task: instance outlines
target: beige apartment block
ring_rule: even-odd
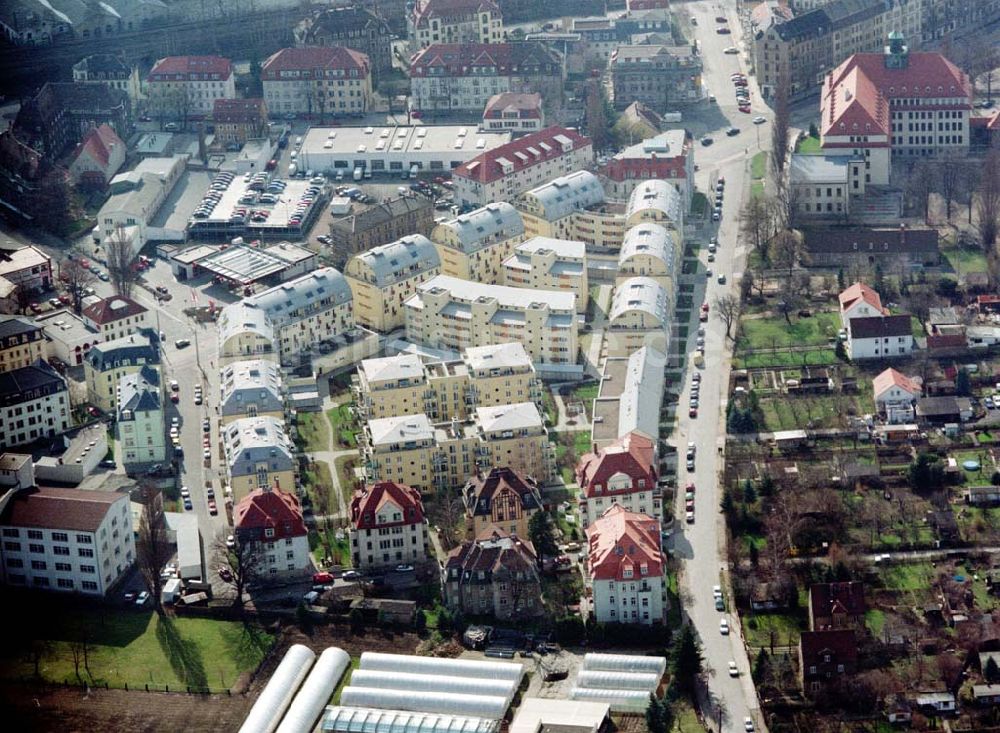
[[[471,346],[480,346],[519,341],[535,364],[575,364],[577,360],[577,324],[574,293],[549,290],[532,290],[496,285],[484,285],[442,275],[421,284],[414,295],[405,302],[407,339],[416,344],[459,352]]]
[[[441,261],[441,274],[488,284],[497,284],[501,282],[502,264],[516,245],[524,239],[524,226],[520,215],[512,205],[506,202],[496,202],[438,224],[433,231],[431,236]]]
[[[645,223],[632,227],[627,231],[619,253],[618,271],[616,277],[616,284],[620,285],[632,277],[648,277],[660,284],[667,292],[668,301],[673,302],[676,294],[677,264],[680,260],[679,238],[672,236],[672,232],[657,223]]]
[[[608,357],[627,356],[645,346],[650,346],[665,354],[669,352],[673,304],[668,298],[666,289],[650,277],[633,277],[616,286],[612,299],[605,336]]]
[[[576,313],[585,313],[589,300],[586,249],[584,242],[542,237],[535,237],[516,246],[513,254],[503,262],[503,285],[534,290],[559,290],[571,292],[576,296]]]
[[[552,180],[520,195],[517,201],[517,207],[522,216],[526,234],[529,238],[537,236],[572,239],[574,216],[589,207],[600,205],[606,201],[604,191],[598,177],[588,171],[581,170]]]
[[[440,273],[441,261],[433,243],[423,235],[416,234],[403,237],[391,243],[373,248],[350,258],[345,267],[345,274],[354,296],[355,321],[361,326],[384,333],[402,327],[405,319],[404,303],[416,290],[419,285]]]

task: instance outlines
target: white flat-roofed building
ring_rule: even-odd
[[[431,235],[441,261],[441,274],[488,284],[498,284],[501,280],[502,263],[510,254],[517,243],[524,239],[524,226],[520,215],[514,207],[505,201],[499,201],[438,224]]]
[[[684,215],[684,207],[683,198],[677,189],[666,181],[659,179],[650,179],[636,185],[629,196],[625,213],[625,226],[630,227],[645,222],[654,222],[683,233]]]
[[[519,341],[536,364],[575,364],[577,360],[577,328],[575,295],[569,292],[546,290],[528,290],[513,287],[481,284],[446,276],[438,276],[419,286],[416,293],[404,303],[406,314],[406,331],[408,340],[426,346],[460,351],[469,347]]]
[[[391,243],[378,246],[350,258],[345,266],[345,275],[354,296],[354,312],[358,324],[379,332],[387,332],[404,326],[404,301],[416,291],[419,285],[439,274],[441,269],[440,257],[433,243],[423,235],[416,234],[403,237]]]
[[[649,277],[633,277],[616,286],[608,318],[608,327],[605,334],[609,356],[626,356],[645,346],[650,346],[664,353],[669,352],[673,306],[667,295],[667,290],[655,280]]]
[[[581,170],[558,178],[519,195],[516,205],[522,216],[527,236],[544,236],[558,238],[571,238],[573,231],[573,215],[589,207],[604,203],[605,197],[603,188],[598,178],[588,171]]]
[[[586,247],[583,242],[536,236],[516,246],[514,253],[503,262],[503,285],[534,290],[566,290],[574,293],[576,297],[576,309],[578,313],[585,313],[589,300]]]
[[[81,317],[67,309],[61,309],[36,317],[35,322],[44,329],[46,337],[49,341],[49,355],[70,366],[81,366],[91,347],[103,340],[102,336],[96,331],[88,326]]]
[[[217,321],[220,365],[231,361],[254,358],[277,360],[279,355],[275,345],[275,330],[270,318],[266,312],[243,301],[239,301],[224,308],[221,312]]]
[[[511,141],[511,135],[507,132],[478,131],[475,124],[461,126],[453,125],[379,126],[358,127],[312,128],[306,133],[298,158],[303,168],[325,173],[340,171],[349,174],[358,169],[376,174],[389,173],[397,176],[404,172],[447,172],[483,153]]]
[[[841,155],[814,155],[792,154],[789,164],[789,181],[796,211],[801,219],[821,218],[846,221],[849,214],[851,196],[864,194],[865,184],[863,179],[864,161]]]
[[[292,445],[280,420],[267,416],[252,418],[242,418],[227,424],[222,431],[222,442],[230,485],[236,502],[255,490],[276,486],[293,491],[295,464]]]
[[[280,368],[272,362],[261,359],[231,362],[221,369],[221,396],[219,413],[224,424],[240,418],[268,416],[283,420],[284,412],[282,381]]]
[[[53,279],[51,257],[39,248],[33,245],[20,247],[0,249],[0,277],[18,287],[25,293],[47,290],[51,286]]]
[[[165,460],[167,447],[165,433],[164,397],[161,391],[161,379],[157,366],[145,365],[140,370],[123,375],[117,385],[117,426],[122,447],[123,463],[128,468],[147,463],[161,462]]]
[[[640,276],[652,278],[667,290],[668,297],[672,302],[676,294],[677,264],[680,260],[679,239],[661,225],[653,223],[644,223],[632,227],[627,231],[620,250],[616,282],[620,284],[632,277]]]
[[[79,593],[95,596],[104,596],[133,563],[135,556],[132,518],[128,494],[88,490],[38,487],[19,491],[12,496],[0,516],[0,532],[2,536],[3,579],[8,585]]]

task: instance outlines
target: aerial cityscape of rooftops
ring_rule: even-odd
[[[14,633],[0,651],[0,697],[8,730],[438,733],[813,733],[998,730],[1000,695],[1000,0],[261,0],[213,4],[188,0],[12,0],[0,4],[0,588]]]

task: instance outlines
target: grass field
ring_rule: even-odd
[[[764,196],[765,189],[763,180],[752,180],[750,187],[750,194],[752,198],[760,198]]]
[[[941,252],[944,257],[949,263],[954,271],[960,275],[964,275],[973,272],[987,272],[987,265],[985,255],[981,249],[971,249],[956,247],[946,248],[942,248]]]
[[[136,612],[107,609],[75,609],[60,614],[48,613],[44,625],[46,640],[35,642],[41,651],[39,674],[50,682],[77,681],[73,649],[80,658],[80,644],[85,637],[88,641],[89,673],[79,661],[80,678],[95,685],[107,684],[113,687],[169,686],[180,690],[187,686],[220,690],[231,688],[240,674],[256,667],[273,642],[273,637],[259,629],[236,622],[218,621],[211,619],[161,617],[149,611]],[[6,644],[0,658],[0,675],[9,678],[34,676],[32,654],[24,648],[14,643]]]
[[[734,368],[791,367],[804,366],[817,366],[834,364],[838,361],[833,348],[822,349],[818,348],[807,351],[796,352],[780,351],[773,353],[760,353],[742,356],[734,358]]]
[[[300,443],[306,452],[323,451],[328,450],[329,440],[329,429],[328,424],[321,413],[314,413],[302,412],[297,414],[296,423]]]
[[[795,617],[784,614],[762,614],[753,616],[743,615],[744,636],[749,647],[770,647],[773,631],[775,646],[797,645],[801,629],[799,621]]]
[[[838,315],[832,312],[819,312],[808,318],[791,317],[791,326],[780,316],[744,319],[740,322],[742,334],[736,349],[761,349],[778,348],[786,346],[826,346],[831,338],[835,338],[840,327],[840,321]]]
[[[773,398],[762,399],[760,404],[764,419],[764,430],[771,432],[780,430],[803,429],[809,427],[816,429],[839,427],[845,410],[851,405],[850,399],[840,395],[813,395],[793,397],[779,395]]]
[[[801,154],[818,154],[821,152],[820,139],[815,137],[807,136],[801,138],[797,144],[795,152]]]
[[[335,467],[340,485],[343,498],[344,498],[345,506],[349,506],[354,487],[355,480],[353,466],[358,464],[359,456],[341,456],[335,459]]]
[[[767,160],[767,155],[766,151],[762,151],[753,156],[751,163],[751,174],[753,179],[761,179],[764,177]]]
[[[344,404],[327,411],[326,415],[332,428],[335,441],[342,447],[357,447],[356,435],[358,428],[354,417],[351,413],[349,405]]]
[[[302,472],[302,481],[313,503],[314,511],[318,514],[337,511],[338,506],[335,498],[329,494],[333,491],[333,483],[329,467],[326,461],[319,460],[309,464],[308,468]],[[324,496],[326,503],[324,507]]]

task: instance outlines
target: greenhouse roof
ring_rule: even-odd
[[[499,722],[480,718],[464,717],[443,714],[410,712],[393,710],[332,706],[327,708],[320,725],[320,730],[342,733],[494,733],[499,729]]]

